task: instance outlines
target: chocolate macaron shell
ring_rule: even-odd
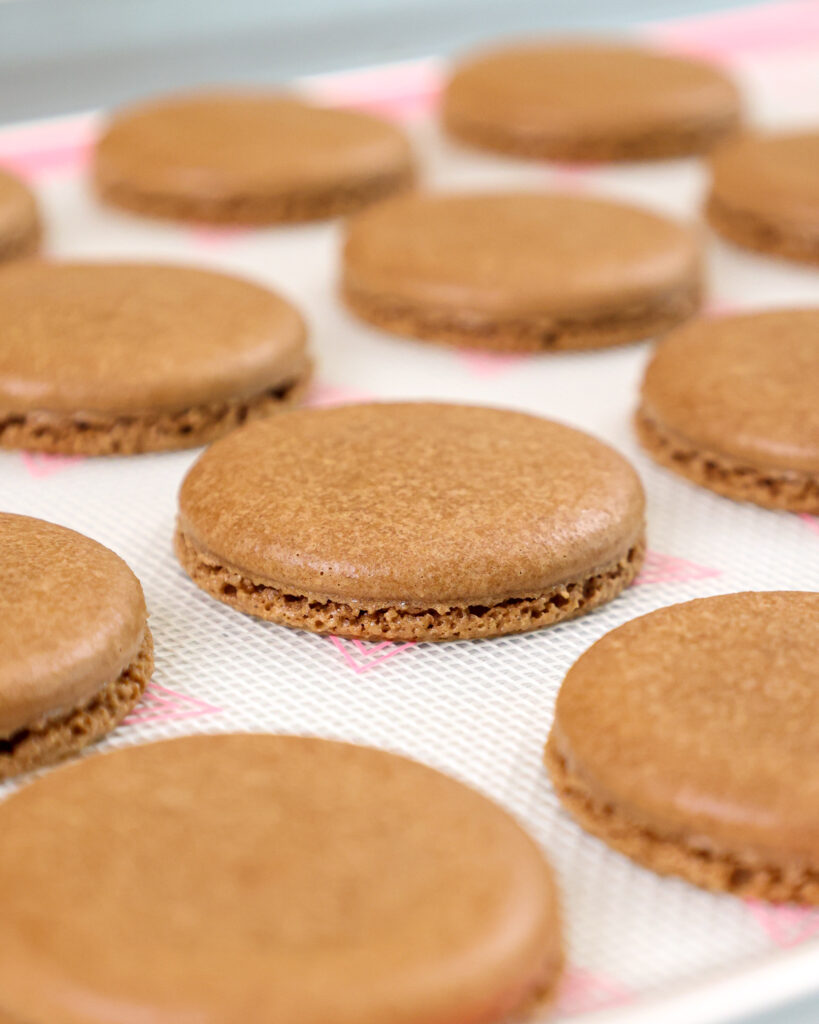
[[[711,157],[712,184],[707,206],[707,218],[717,232],[737,244],[763,253],[809,263],[819,263],[819,132],[768,134],[757,133],[742,135],[720,146]]]
[[[41,234],[41,226],[38,205],[33,193],[19,179],[0,169],[0,263],[4,261],[34,255],[38,248]]]
[[[410,145],[401,131],[388,122],[361,112],[323,108],[286,95],[226,91],[160,99],[116,113],[96,146],[94,165],[95,184],[103,199],[138,213],[163,217],[250,225],[322,218],[341,214],[408,186],[414,175]]]
[[[597,641],[570,669],[559,694],[546,757],[557,791],[570,811],[587,830],[651,869],[682,876],[708,888],[768,899],[819,903],[819,833],[814,809],[819,798],[819,761],[816,756],[819,695],[814,673],[819,647],[819,594],[798,592],[750,592],[703,599],[664,608],[625,624]]]
[[[185,447],[206,441],[251,416],[267,414],[296,397],[310,375],[303,320],[297,310],[273,292],[251,282],[205,270],[156,264],[56,263],[28,261],[0,271],[0,303],[6,312],[0,332],[0,445],[92,454]]]
[[[539,848],[505,812],[475,791],[423,765],[377,750],[317,739],[258,735],[193,736],[114,752],[54,773],[0,806],[0,828],[20,838],[0,850],[0,881],[10,897],[0,925],[0,1008],[35,1024],[85,1024],[147,1013],[159,1024],[188,1020],[291,1024],[386,1024],[399,1018],[409,1024],[500,1022],[552,993],[562,966],[559,914],[552,874]],[[80,900],[85,912],[71,913]]]
[[[4,585],[0,600],[0,740],[0,778],[68,754],[114,726],[138,699],[152,667],[152,648],[143,593],[137,578],[119,557],[99,543],[63,527],[23,516],[0,513],[0,569]]]
[[[811,512],[819,508],[819,309],[769,311],[693,322],[669,334],[655,349],[643,382],[636,426],[643,445],[658,462],[721,494],[771,507]]]
[[[637,160],[701,153],[738,126],[741,114],[740,96],[735,85],[720,70],[703,62],[618,43],[566,42],[515,45],[479,53],[457,64],[444,93],[443,112],[444,126],[455,137],[474,146],[526,157],[597,161]]]
[[[625,204],[568,195],[518,192],[464,195],[416,194],[391,200],[362,213],[350,222],[344,247],[342,292],[347,305],[361,318],[394,333],[465,346],[524,351],[597,347],[637,340],[677,324],[696,312],[701,290],[700,249],[696,231],[647,210]]]
[[[192,468],[181,487],[177,552],[196,582],[220,599],[281,622],[289,597],[292,614],[304,612],[304,627],[324,631],[321,607],[333,604],[332,628],[373,631],[420,630],[415,638],[444,639],[460,635],[491,635],[493,626],[480,620],[504,612],[506,632],[547,623],[523,617],[525,602],[555,592],[556,608],[576,614],[583,589],[579,581],[611,573],[587,588],[589,601],[600,587],[627,585],[642,559],[643,492],[636,474],[622,457],[586,434],[537,417],[503,410],[418,403],[384,404],[297,411],[283,422],[248,427],[209,449]],[[257,608],[266,590],[282,607]],[[459,627],[445,624],[456,613],[463,619]]]

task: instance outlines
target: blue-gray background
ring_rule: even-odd
[[[635,22],[694,14],[720,7],[743,6],[733,0],[553,0],[0,0],[0,122],[100,107],[167,88],[226,81],[247,82],[283,81],[298,75],[449,52],[501,34],[524,35],[532,31],[620,30]]]
[[[525,35],[529,33],[622,30],[638,22],[687,16],[711,10],[747,6],[742,2],[698,0],[197,0],[0,0],[0,123],[102,107],[165,89],[223,82],[283,82],[294,76],[457,51],[500,35]],[[747,1024],[818,1024],[819,999],[754,1019]]]

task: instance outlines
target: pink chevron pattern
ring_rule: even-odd
[[[365,402],[373,400],[373,396],[368,394],[344,387],[316,382],[305,403],[312,407],[324,407]]]
[[[415,646],[415,641],[401,643],[385,642],[377,643],[363,642],[355,639],[349,640],[329,635],[329,640],[342,657],[347,666],[356,674],[364,674],[382,665],[387,661]]]
[[[140,725],[165,721],[175,721],[194,718],[217,713],[222,710],[198,698],[169,689],[152,680],[148,685],[141,701],[124,720],[123,725]]]
[[[800,513],[799,517],[808,529],[818,535],[819,535],[819,517],[807,514],[808,513]]]
[[[313,78],[304,82],[305,90],[315,98],[331,105],[366,111],[399,121],[406,121],[431,112],[436,106],[442,87],[442,73],[437,61],[421,60]]]
[[[771,904],[753,901],[748,901],[747,906],[751,915],[778,947],[785,949],[790,948],[819,935],[819,909],[785,904]]]
[[[458,358],[473,376],[483,378],[492,378],[504,373],[530,358],[529,354],[510,354],[487,352],[479,350],[466,349],[457,353]]]
[[[679,583],[716,577],[722,575],[721,570],[707,567],[674,556],[648,551],[646,555],[643,567],[633,584],[640,585],[668,583]]]
[[[608,976],[577,967],[570,967],[565,974],[558,993],[556,1009],[561,1014],[570,1016],[616,1006],[629,1002],[633,998],[631,993],[622,983]]]
[[[190,229],[190,237],[195,244],[202,248],[219,248],[236,241],[250,234],[250,229],[235,227],[201,224]]]
[[[21,458],[24,466],[30,476],[37,479],[47,478],[68,468],[83,460],[83,456],[74,456],[54,455],[46,453],[23,451]]]
[[[28,180],[35,180],[44,175],[56,173],[74,173],[83,169],[88,161],[96,131],[96,119],[87,115],[21,126],[4,130],[0,138],[0,165]]]
[[[724,60],[775,54],[814,46],[819,33],[819,0],[791,0],[791,2],[765,3],[754,7],[707,14],[697,18],[685,18],[648,27],[648,33],[657,42],[663,43],[675,51]]]
[[[551,181],[559,187],[562,191],[579,193],[587,190],[589,186],[587,177],[588,172],[594,169],[594,164],[561,163],[555,166],[551,172]]]

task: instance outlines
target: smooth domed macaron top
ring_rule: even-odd
[[[399,1018],[408,1024],[457,1021],[470,1024],[506,1018],[554,981],[561,964],[558,914],[552,876],[540,850],[510,816],[482,795],[424,765],[375,749],[316,739],[258,735],[192,736],[91,758],[39,780],[0,806],[0,828],[15,837],[0,848],[0,881],[5,895],[0,930],[0,980],[4,1011],[51,1024],[95,1024],[100,1020],[205,1021],[215,1024],[304,1024],[382,1024]]]
[[[750,592],[701,599],[660,609],[617,628],[596,643],[572,666],[558,694],[551,744],[598,802],[614,807],[636,827],[697,836],[705,844],[794,857],[819,855],[819,684],[816,673],[819,654],[819,593]]]
[[[142,264],[60,263],[28,261],[0,269],[0,411],[98,412],[117,415],[155,411],[177,411],[204,403],[245,398],[288,383],[303,375],[307,366],[304,322],[294,307],[268,289],[244,280],[205,270],[170,265]]]
[[[700,448],[748,461],[753,466],[819,472],[819,309],[774,311],[696,321],[675,330],[658,344],[649,363],[642,388],[642,413]]]
[[[28,517],[0,512],[0,737],[5,737],[90,701],[103,686],[115,680],[136,656],[145,634],[146,612],[141,586],[125,562],[106,547],[70,529]]]
[[[696,280],[699,268],[699,246],[694,230],[647,210],[625,204],[567,195],[518,192],[463,195],[414,195],[388,200],[354,217],[349,224],[344,254],[344,278],[349,287],[448,309],[512,314],[593,312],[651,299]]]
[[[628,45],[570,42],[520,44],[476,54],[457,65],[444,97],[445,115],[454,119],[495,122],[506,130],[559,139],[585,136],[618,139],[625,134],[648,133],[704,121],[733,120],[739,116],[739,95],[733,83],[719,70],[703,62],[655,52]]]
[[[25,244],[28,239],[33,243],[39,231],[39,215],[35,197],[25,185],[14,176],[0,169],[0,258],[4,257],[4,249],[9,246],[15,247],[19,244]]]
[[[737,214],[743,213],[780,223],[783,227],[797,231],[819,231],[819,132],[812,133],[746,134],[725,142],[713,153],[710,162],[712,177],[712,200],[720,203]]]
[[[264,196],[284,191],[329,186],[348,179],[364,179],[411,169],[410,145],[401,131],[390,123],[361,112],[319,107],[286,95],[226,92],[157,99],[116,113],[97,144],[94,169],[101,183],[125,180],[147,192],[202,196],[214,200],[235,195]]]
[[[554,585],[584,576],[623,556],[642,534],[644,498],[638,477],[626,460],[602,443],[579,431],[541,418],[504,410],[426,403],[384,404],[295,411],[281,418],[243,428],[209,448],[188,473],[180,492],[180,526],[197,547],[220,563],[284,591],[329,600],[429,607],[451,603],[493,604],[515,596],[533,596]]]

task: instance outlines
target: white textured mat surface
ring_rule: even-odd
[[[92,117],[0,131],[0,160],[32,177],[46,206],[49,251],[63,257],[164,259],[209,265],[270,283],[297,301],[309,317],[319,368],[318,401],[420,397],[505,405],[545,414],[585,429],[615,445],[636,463],[648,491],[649,560],[637,584],[605,609],[575,622],[523,637],[442,645],[370,645],[294,632],[245,617],[208,599],[182,574],[171,553],[177,487],[197,452],[104,460],[75,460],[0,453],[0,507],[66,524],[105,543],[126,559],[144,583],[157,649],[157,674],[145,701],[101,749],[201,731],[262,730],[320,734],[391,748],[427,762],[479,787],[518,815],[548,852],[560,876],[571,964],[557,1014],[566,1016],[605,1007],[622,1020],[717,1020],[746,1008],[736,993],[749,993],[763,963],[771,979],[752,1006],[819,984],[819,946],[780,953],[819,932],[819,912],[763,907],[698,891],[685,883],[653,876],[587,836],[559,809],[540,762],[556,691],[567,668],[598,636],[636,615],[693,597],[745,589],[819,589],[819,520],[737,505],[674,478],[639,453],[629,423],[649,347],[645,344],[599,353],[517,358],[461,353],[384,336],[346,316],[335,297],[339,226],[253,231],[216,231],[155,224],[103,209],[91,198],[82,173]],[[423,110],[435,89],[436,65],[427,63],[322,80],[310,86],[341,102],[360,102],[409,119],[430,184],[440,188],[567,187],[627,198],[681,216],[696,214],[705,180],[701,165],[685,161],[602,170],[529,166],[466,152],[444,142]],[[739,48],[733,61],[750,90],[753,110],[765,124],[819,122],[819,50],[800,46],[796,30],[781,47]],[[745,255],[708,239],[712,307],[726,310],[792,304],[819,305],[819,272]],[[688,1012],[675,998],[710,980]],[[644,998],[671,999],[662,1010],[637,1007]],[[744,978],[721,988],[720,979],[738,969]],[[819,27],[819,4],[800,4],[813,13]]]

